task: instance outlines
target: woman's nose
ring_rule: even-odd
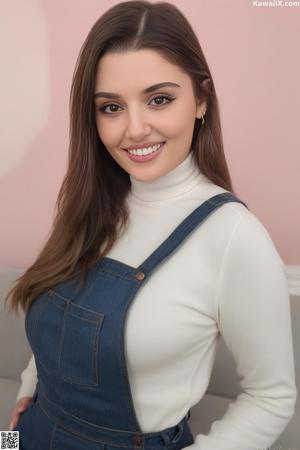
[[[138,112],[127,116],[129,117],[126,126],[126,133],[128,140],[133,139],[138,139],[142,136],[144,136],[151,132],[151,127],[149,123],[146,119],[141,113]]]

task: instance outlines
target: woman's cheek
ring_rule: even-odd
[[[105,127],[102,123],[101,126],[98,124],[97,123],[97,128],[98,134],[102,142],[105,146],[110,146],[110,142],[111,132],[109,131],[109,127]]]
[[[98,134],[101,140],[106,147],[112,148],[117,147],[119,143],[122,136],[122,131],[120,125],[119,126],[115,123],[113,124],[108,121],[103,120],[100,125],[99,123],[97,126]]]

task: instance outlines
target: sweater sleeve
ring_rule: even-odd
[[[19,399],[25,396],[29,396],[32,397],[35,391],[37,380],[37,372],[35,362],[34,355],[32,354],[27,366],[21,373],[20,378],[21,376],[21,381],[22,383],[17,395],[16,402],[16,404],[19,400]]]
[[[243,391],[229,406],[222,418],[213,422],[207,435],[197,434],[193,444],[187,448],[191,450],[245,450],[263,449],[273,444],[283,431],[294,414],[297,395],[292,336],[290,304],[284,265],[267,231],[260,221],[248,210],[238,221],[232,233],[224,254],[217,287],[218,325],[225,342],[234,359],[237,373],[241,378],[240,385]]]

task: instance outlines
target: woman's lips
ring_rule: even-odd
[[[154,159],[159,156],[159,155],[162,151],[164,148],[165,142],[163,142],[159,149],[155,151],[150,154],[146,155],[135,155],[131,154],[126,150],[127,155],[132,161],[139,162],[146,162]]]

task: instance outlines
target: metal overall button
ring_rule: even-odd
[[[146,276],[144,272],[140,271],[136,273],[135,278],[138,280],[143,280],[145,277]]]
[[[143,441],[143,437],[142,435],[134,434],[132,437],[132,441],[134,446],[140,447],[141,446]]]

